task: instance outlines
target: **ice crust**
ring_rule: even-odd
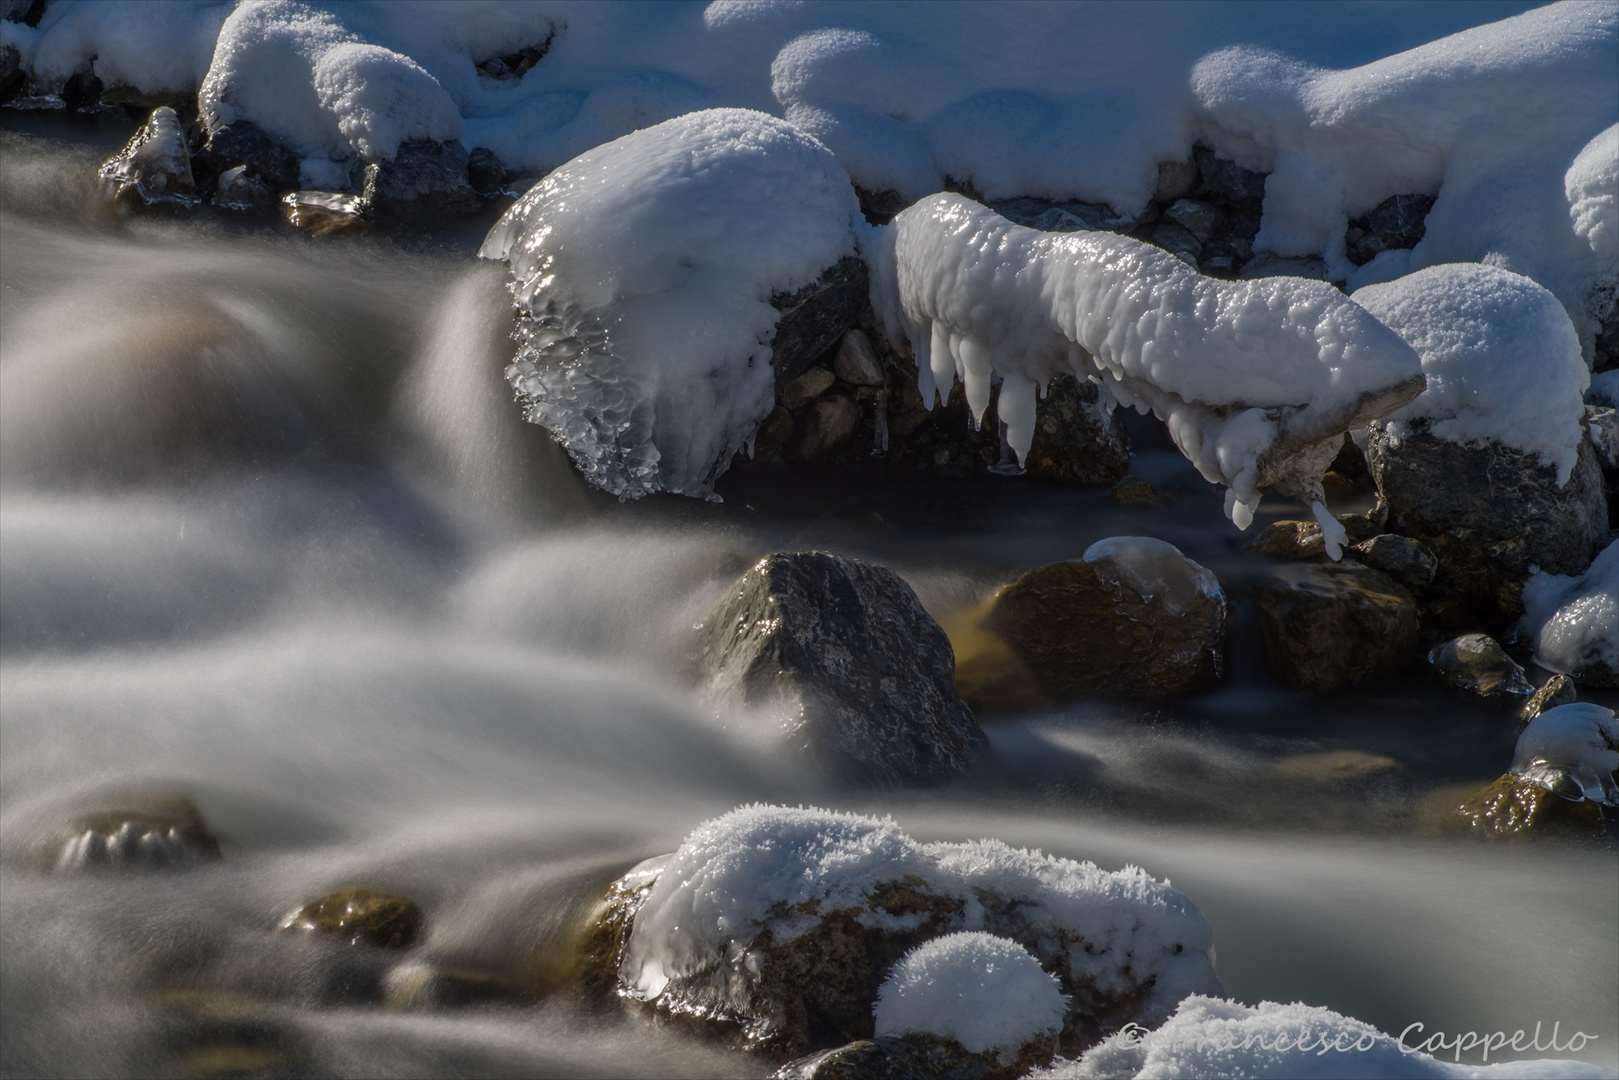
[[[1185,999],[1172,1017],[1154,1031],[1129,1028],[1102,1041],[1075,1061],[1061,1061],[1029,1075],[1036,1080],[1077,1080],[1106,1077],[1121,1080],[1197,1080],[1242,1077],[1251,1080],[1346,1080],[1363,1077],[1409,1080],[1598,1080],[1612,1077],[1612,1072],[1579,1061],[1549,1059],[1505,1061],[1474,1065],[1442,1060],[1419,1048],[1436,1033],[1425,1028],[1405,1034],[1405,1042],[1370,1025],[1327,1009],[1299,1003],[1262,1002],[1255,1007],[1229,1000],[1198,996]],[[1464,1036],[1452,1032],[1445,1036],[1447,1047]],[[1475,1043],[1467,1048],[1470,1057],[1483,1053]],[[1499,1060],[1504,1050],[1498,1045],[1494,1051]],[[1526,1032],[1521,1045],[1532,1045]]]
[[[1583,575],[1571,576],[1535,572],[1524,586],[1523,599],[1526,611],[1519,628],[1533,637],[1536,663],[1548,670],[1566,674],[1579,671],[1595,660],[1600,660],[1611,670],[1619,670],[1619,539],[1606,546]]]
[[[1574,801],[1584,799],[1619,806],[1619,787],[1615,783],[1613,772],[1619,768],[1619,725],[1612,710],[1593,703],[1577,702],[1547,710],[1531,721],[1519,735],[1510,771]]]
[[[1425,421],[1434,435],[1453,442],[1476,445],[1493,442],[1516,448],[1555,468],[1559,485],[1567,483],[1582,439],[1583,397],[1590,378],[1574,327],[1557,297],[1527,277],[1484,264],[1459,263],[1426,268],[1389,283],[1362,287],[1352,298],[1406,340],[1420,357],[1428,389],[1385,421],[1402,431],[1415,421]]]
[[[519,312],[518,354],[506,374],[529,419],[551,430],[593,484],[627,499],[659,490],[712,498],[713,483],[775,405],[770,343],[779,314],[769,300],[813,281],[821,271],[856,251],[857,229],[864,229],[854,192],[837,160],[820,144],[777,118],[745,109],[697,112],[629,135],[580,156],[537,183],[491,230],[479,254],[509,263]]]
[[[1086,549],[1080,560],[1096,565],[1099,576],[1114,583],[1128,585],[1144,599],[1161,597],[1166,610],[1173,615],[1182,615],[1194,605],[1200,596],[1224,600],[1224,594],[1214,573],[1188,559],[1179,549],[1153,537],[1119,536],[1098,541]]]
[[[1091,950],[1069,947],[1071,970],[1107,993],[1126,993],[1118,966],[1127,955],[1133,976],[1149,988],[1140,1004],[1143,1015],[1167,1015],[1181,998],[1214,986],[1209,925],[1189,899],[1134,866],[1110,873],[1096,866],[1010,847],[998,841],[920,844],[903,833],[894,821],[818,809],[755,805],[740,808],[700,826],[680,845],[638,914],[626,950],[620,978],[642,999],[656,999],[673,975],[689,975],[725,962],[732,941],[744,942],[768,924],[777,943],[789,942],[813,924],[811,919],[783,914],[798,905],[815,904],[821,912],[864,908],[874,887],[914,874],[934,891],[963,901],[962,930],[982,930],[985,913],[979,890],[1024,901],[1019,911],[1032,925],[1072,929],[1090,943]],[[904,920],[908,916],[866,911],[861,919]]]
[[[1043,1037],[1049,1042],[1062,1028],[1068,1003],[1056,978],[1042,969],[1037,959],[1017,942],[986,933],[967,931],[946,935],[915,946],[896,964],[880,988],[874,1008],[875,1036],[930,1034],[954,1040],[973,1053],[995,1052],[1005,1059],[1026,1044]]]
[[[1423,389],[1421,363],[1398,336],[1327,283],[1284,277],[1227,283],[1203,276],[1167,251],[1108,232],[1045,233],[1019,226],[963,196],[939,193],[902,212],[875,243],[873,298],[890,340],[915,354],[923,400],[930,404],[962,377],[971,412],[983,416],[995,375],[1001,379],[997,413],[1020,460],[1031,444],[1038,386],[1063,373],[1094,378],[1118,400],[1164,419],[1177,445],[1207,479],[1228,486],[1227,515],[1246,528],[1266,488],[1321,503],[1321,480],[1343,434],[1409,402]]]

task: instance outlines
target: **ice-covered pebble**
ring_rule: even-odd
[[[1569,800],[1587,800],[1619,806],[1619,790],[1613,774],[1619,767],[1619,725],[1612,710],[1593,703],[1578,702],[1546,710],[1529,723],[1519,736],[1510,771]]]

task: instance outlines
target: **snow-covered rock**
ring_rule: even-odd
[[[1510,771],[1573,802],[1583,799],[1619,806],[1619,790],[1613,773],[1619,768],[1619,725],[1612,710],[1592,703],[1578,702],[1549,709],[1532,720],[1519,735]]]
[[[860,211],[843,168],[823,146],[782,121],[760,113],[731,109],[696,113],[623,137],[563,165],[530,190],[492,229],[480,254],[509,263],[519,309],[518,356],[506,373],[529,418],[550,430],[593,484],[627,499],[661,490],[703,497],[775,405],[770,342],[779,317],[771,296],[796,291],[855,250]]]
[[[988,404],[992,376],[1002,377],[997,409],[1019,458],[1027,454],[1033,433],[1038,386],[1063,373],[1098,377],[1118,400],[1164,418],[1176,443],[1207,479],[1228,486],[1227,513],[1245,528],[1264,490],[1278,490],[1324,507],[1321,478],[1340,448],[1342,434],[1409,403],[1424,386],[1420,363],[1409,345],[1326,283],[1284,277],[1242,282],[1207,279],[1169,253],[1129,238],[1098,232],[1046,233],[1024,228],[961,196],[941,193],[900,213],[875,246],[874,300],[891,342],[907,342],[916,358],[924,401],[946,393],[961,376],[970,410],[981,417]]]
[[[1619,540],[1609,544],[1583,574],[1566,576],[1548,573],[1534,573],[1524,587],[1523,597],[1526,611],[1520,626],[1533,637],[1536,663],[1552,671],[1573,675],[1578,681],[1595,686],[1619,687]]]
[[[636,914],[618,973],[623,992],[660,1010],[739,1031],[744,1043],[783,1058],[873,1035],[872,1003],[895,962],[924,941],[965,929],[1009,938],[1031,952],[1072,1000],[1061,1025],[1067,1045],[1086,1045],[1127,1022],[1156,1023],[1188,994],[1212,992],[1211,930],[1190,900],[1132,866],[1116,872],[991,842],[918,844],[890,820],[800,808],[749,806],[704,824],[691,834],[659,874]]]
[[[1244,1077],[1254,1080],[1324,1080],[1351,1077],[1383,1077],[1410,1080],[1596,1080],[1613,1074],[1599,1067],[1572,1060],[1514,1060],[1474,1066],[1444,1061],[1422,1047],[1436,1048],[1431,1033],[1418,1024],[1395,1038],[1364,1022],[1320,1007],[1262,1001],[1257,1007],[1203,996],[1186,999],[1172,1017],[1156,1030],[1126,1029],[1108,1038],[1075,1061],[1065,1061],[1030,1075],[1039,1080],[1081,1080],[1087,1078],[1142,1080]],[[1461,1035],[1444,1035],[1444,1053]],[[1533,1048],[1527,1036],[1512,1053]],[[1493,1048],[1499,1059],[1504,1046]],[[1512,1037],[1502,1034],[1503,1046]]]

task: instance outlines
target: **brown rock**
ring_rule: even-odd
[[[1159,546],[1162,572],[1157,588],[1142,588],[1111,559],[1084,559],[1053,564],[1029,572],[997,593],[983,625],[1008,643],[1033,674],[1041,691],[1056,702],[1099,693],[1144,697],[1165,697],[1190,692],[1215,682],[1221,670],[1226,624],[1226,603],[1215,576],[1165,543],[1148,541]]]
[[[815,366],[807,369],[784,386],[779,395],[780,404],[791,410],[796,410],[811,402],[832,387],[835,381],[834,373],[823,367]]]
[[[1534,836],[1594,834],[1604,830],[1604,817],[1598,805],[1590,801],[1570,802],[1541,787],[1513,774],[1506,774],[1455,806],[1446,822],[1449,829],[1486,839],[1510,839]]]
[[[1110,501],[1121,506],[1141,508],[1171,505],[1173,497],[1151,483],[1133,475],[1127,475],[1117,480],[1110,493]]]
[[[1389,575],[1415,593],[1423,592],[1432,584],[1437,568],[1437,558],[1428,546],[1419,541],[1394,534],[1381,534],[1356,544],[1354,550],[1364,564]]]
[[[1440,678],[1453,689],[1489,705],[1518,704],[1533,694],[1533,687],[1527,680],[1522,668],[1508,656],[1496,640],[1484,634],[1468,634],[1438,644],[1429,652],[1428,661]]]
[[[1566,675],[1558,674],[1548,679],[1523,705],[1518,714],[1519,726],[1524,726],[1545,711],[1558,706],[1575,703],[1578,699],[1576,685],[1573,679]]]
[[[809,465],[823,465],[853,441],[860,428],[860,406],[851,398],[841,394],[832,394],[815,402],[800,422],[799,429],[787,448],[787,457],[795,463]]]
[[[424,920],[422,909],[414,900],[362,886],[345,888],[308,902],[287,915],[278,926],[283,931],[315,934],[341,939],[352,945],[369,945],[386,948],[405,948],[415,943],[421,932]]]
[[[1411,658],[1418,625],[1416,600],[1397,582],[1373,569],[1350,563],[1297,565],[1279,568],[1253,587],[1269,667],[1280,681],[1303,690],[1330,690],[1360,683],[1398,668]]]
[[[866,387],[876,387],[884,385],[886,380],[880,359],[866,334],[856,327],[844,335],[834,362],[834,371],[838,378],[853,386]]]
[[[1319,523],[1313,520],[1281,520],[1272,523],[1244,545],[1246,551],[1283,558],[1304,559],[1314,558],[1325,554],[1325,545]],[[1348,514],[1336,516],[1336,520],[1344,527],[1349,545],[1353,546],[1377,537],[1381,527],[1368,515]]]

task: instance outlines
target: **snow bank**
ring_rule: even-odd
[[[1566,674],[1578,672],[1599,664],[1619,674],[1619,540],[1608,545],[1582,576],[1565,576],[1537,572],[1524,584],[1523,597],[1526,613],[1518,626],[1533,637],[1536,663],[1552,671]]]
[[[1585,799],[1619,806],[1619,790],[1612,775],[1619,766],[1619,725],[1612,710],[1592,703],[1578,702],[1546,710],[1529,723],[1518,738],[1510,771],[1574,801]]]
[[[229,0],[101,0],[94,2],[56,2],[47,5],[37,28],[29,28],[18,22],[0,22],[0,46],[17,48],[22,65],[45,88],[60,88],[72,74],[87,66],[108,87],[129,87],[148,93],[195,92],[209,68],[222,25],[232,10]]]
[[[1567,483],[1582,438],[1583,396],[1590,378],[1572,322],[1555,296],[1526,277],[1484,264],[1453,264],[1427,268],[1389,283],[1362,287],[1352,298],[1415,348],[1428,383],[1425,392],[1386,421],[1402,431],[1413,421],[1426,420],[1433,435],[1453,442],[1478,445],[1493,442],[1518,449],[1557,469],[1557,484]]]
[[[549,429],[594,484],[627,499],[659,490],[711,497],[713,483],[775,404],[770,342],[779,315],[769,298],[809,284],[823,270],[856,250],[856,229],[865,227],[846,174],[827,149],[787,124],[763,113],[730,109],[694,113],[618,139],[566,163],[530,190],[490,232],[479,254],[509,262],[519,309],[518,355],[506,374],[529,419]]]
[[[974,416],[983,416],[994,374],[1002,378],[997,411],[1021,460],[1032,440],[1037,386],[1062,373],[1096,378],[1119,400],[1165,419],[1176,443],[1207,480],[1228,485],[1227,514],[1246,528],[1264,489],[1275,489],[1313,503],[1323,502],[1321,479],[1345,432],[1408,403],[1422,388],[1421,363],[1399,337],[1328,284],[1293,277],[1224,282],[1203,276],[1164,250],[1112,233],[1044,233],[1022,227],[959,195],[941,194],[923,200],[899,215],[883,235],[875,257],[873,295],[890,339],[915,353],[924,401],[946,393],[960,375]]]
[[[1018,915],[1062,953],[1073,975],[1106,994],[1141,991],[1140,1013],[1165,1016],[1181,998],[1216,984],[1208,955],[1213,932],[1187,898],[1133,866],[1116,872],[991,841],[920,844],[901,832],[894,821],[814,809],[756,805],[738,809],[699,827],[681,844],[636,917],[621,970],[621,979],[643,999],[656,998],[671,980],[726,964],[733,941],[746,942],[768,924],[775,946],[790,942],[816,924],[811,912],[866,908],[876,887],[914,876],[931,893],[960,901],[959,931],[986,929],[985,897],[1010,899]],[[869,908],[858,917],[867,925],[914,929],[916,916]]]
[[[1190,1080],[1243,1077],[1253,1080],[1340,1080],[1374,1076],[1391,1080],[1595,1080],[1612,1077],[1612,1072],[1574,1060],[1499,1061],[1503,1053],[1512,1054],[1512,1033],[1493,1034],[1431,1033],[1417,1025],[1397,1039],[1365,1023],[1321,1007],[1263,1002],[1256,1007],[1205,997],[1191,997],[1161,1026],[1152,1032],[1130,1027],[1096,1045],[1076,1061],[1066,1061],[1029,1075],[1040,1080],[1076,1080],[1102,1077],[1135,1080]],[[1496,1055],[1497,1062],[1473,1066],[1458,1063],[1464,1052],[1472,1056]],[[1518,1048],[1536,1048],[1537,1035],[1521,1034]],[[1454,1054],[1458,1061],[1447,1062],[1421,1048]],[[1578,1052],[1571,1037],[1564,1045]]]
[[[956,1041],[973,1053],[995,1052],[1004,1060],[1028,1043],[1043,1038],[1049,1043],[1062,1028],[1068,1003],[1057,980],[1042,969],[1035,957],[1014,941],[981,932],[959,932],[928,941],[910,950],[894,967],[882,985],[874,1009],[876,1035],[931,1034]]]

